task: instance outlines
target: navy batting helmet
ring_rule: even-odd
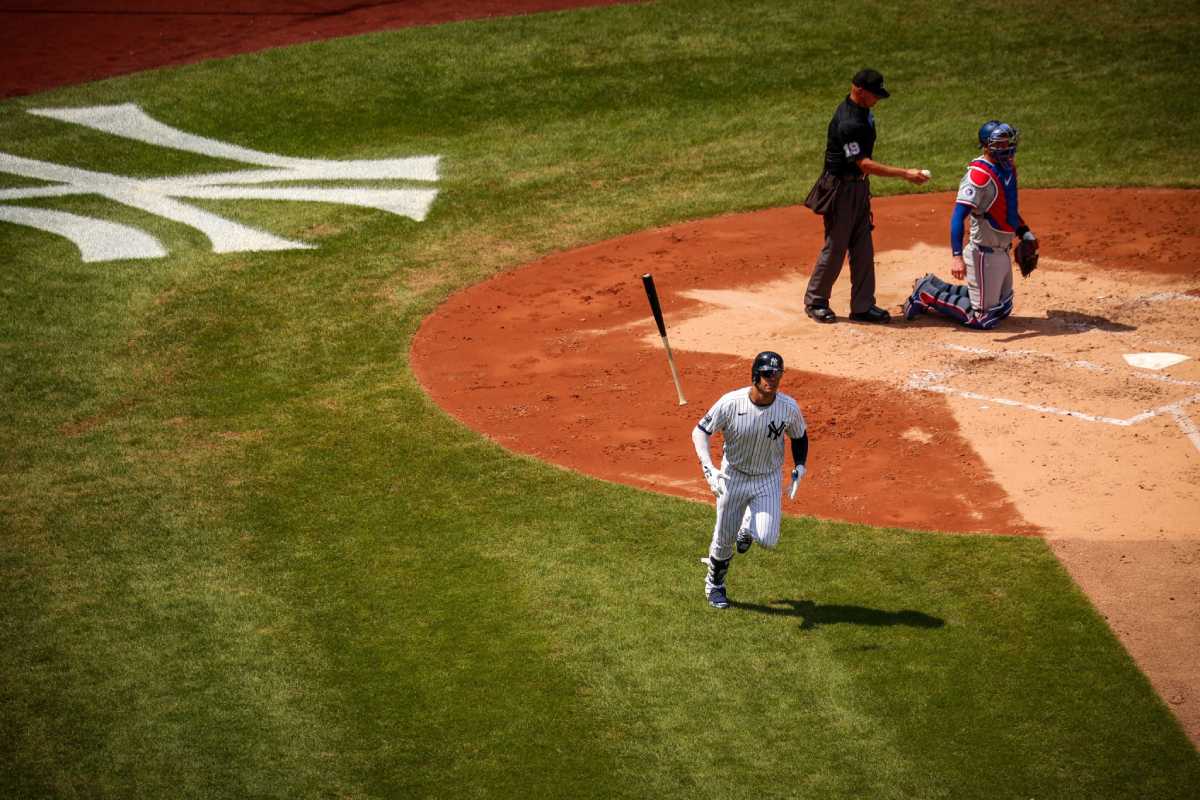
[[[752,383],[757,383],[759,377],[765,374],[770,375],[778,375],[782,373],[784,368],[784,362],[782,356],[775,352],[771,351],[765,351],[758,354],[755,358],[752,367]]]
[[[980,146],[985,149],[1001,163],[1009,163],[1016,151],[1019,137],[1019,131],[1011,125],[997,120],[990,120],[983,124],[979,130],[978,137]]]

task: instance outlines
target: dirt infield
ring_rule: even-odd
[[[819,219],[799,207],[678,224],[555,255],[459,293],[425,322],[414,343],[413,368],[434,399],[466,424],[511,448],[597,477],[709,502],[689,439],[691,427],[721,392],[747,382],[750,358],[762,348],[781,351],[789,366],[784,389],[798,398],[812,430],[811,471],[793,513],[872,524],[950,531],[1044,535],[1196,740],[1200,739],[1200,608],[1200,534],[1196,522],[1200,496],[1200,282],[1200,237],[1190,222],[1200,210],[1200,192],[1152,191],[1027,191],[1021,209],[1043,238],[1042,266],[1032,279],[1016,282],[1015,314],[992,332],[967,331],[935,316],[883,327],[847,323],[819,326],[802,315],[803,289],[822,234]],[[948,277],[946,230],[951,195],[921,194],[875,201],[879,301],[897,312],[915,277],[932,270]],[[689,404],[680,408],[639,277],[647,271],[655,275]],[[1163,370],[1133,367],[1124,356],[1163,351],[1189,358]],[[846,311],[849,280],[844,276],[834,293],[833,307]]]

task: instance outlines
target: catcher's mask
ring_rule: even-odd
[[[782,356],[772,351],[765,351],[758,354],[755,358],[752,367],[752,383],[757,384],[759,378],[765,375],[772,377],[781,376],[784,368],[784,362]]]
[[[980,146],[986,150],[998,163],[1006,165],[1010,164],[1017,149],[1019,137],[1019,131],[1014,127],[998,120],[990,120],[980,127],[978,136]]]

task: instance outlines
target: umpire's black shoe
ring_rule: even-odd
[[[739,554],[743,554],[752,548],[753,539],[748,530],[742,530],[738,532],[736,539],[736,549]]]
[[[890,322],[890,314],[885,310],[876,306],[873,306],[865,312],[852,312],[848,317],[853,321],[871,323],[885,323]]]
[[[724,586],[711,588],[708,592],[708,602],[713,608],[724,609],[730,605],[726,595],[726,591]]]
[[[806,314],[815,321],[821,323],[831,323],[836,322],[836,316],[832,310],[825,306],[806,306]]]

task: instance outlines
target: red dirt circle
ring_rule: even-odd
[[[819,220],[799,207],[720,217],[648,231],[545,258],[454,295],[424,322],[413,345],[413,369],[435,401],[463,422],[505,446],[597,477],[696,499],[708,497],[688,435],[698,419],[721,392],[749,382],[749,361],[761,349],[788,350],[777,343],[793,327],[809,334],[830,333],[842,326],[818,327],[803,316],[802,283],[789,295],[773,295],[759,320],[737,329],[711,331],[714,339],[749,338],[748,346],[733,355],[712,340],[693,350],[670,333],[690,404],[680,408],[639,276],[653,273],[670,325],[702,313],[694,292],[737,291],[805,277],[822,241]],[[859,379],[822,369],[810,356],[827,339],[790,358],[783,390],[798,398],[810,426],[814,464],[802,513],[866,524],[962,532],[1035,533],[959,429],[944,395],[903,391],[882,376]],[[1050,221],[1057,227],[1041,230],[1045,277],[1057,263],[1086,262],[1086,269],[1153,272],[1193,279],[1188,288],[1200,286],[1192,253],[1200,252],[1200,238],[1178,209],[1196,206],[1195,193],[1147,191],[1117,193],[1082,190],[1069,192],[1028,192],[1022,205],[1028,219]],[[919,242],[936,248],[946,241],[948,197],[925,194],[875,200],[877,252],[909,250]],[[948,273],[948,258],[915,265],[901,278],[906,289],[924,270]],[[897,308],[903,294],[887,298],[887,265],[880,264],[880,302]],[[969,333],[929,320],[944,340],[962,340]],[[1017,313],[1000,335],[1022,323],[1021,296],[1031,282],[1017,287]],[[930,495],[954,475],[955,492]],[[895,322],[896,336],[905,337],[904,323]],[[1125,231],[1118,240],[1101,231]],[[438,381],[430,380],[435,357]]]

